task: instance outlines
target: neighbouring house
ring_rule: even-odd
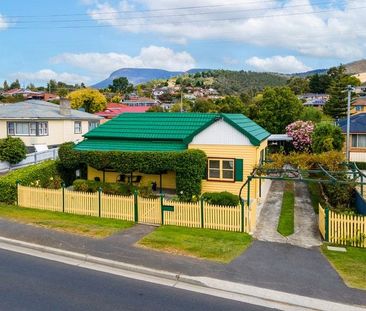
[[[86,134],[90,130],[98,126],[102,117],[76,110],[70,108],[70,103],[66,100],[62,100],[59,106],[45,101],[35,100],[29,100],[27,101],[9,104],[0,104],[0,138],[4,138],[8,136],[18,137],[22,139],[26,146],[31,150],[37,145],[51,146],[53,147],[69,141],[77,141],[82,139],[82,135]]]
[[[75,149],[79,151],[113,151],[132,152],[137,151],[168,152],[179,152],[189,149],[198,149],[204,151],[207,156],[207,176],[202,182],[202,192],[215,192],[228,191],[235,194],[239,193],[241,187],[256,165],[260,164],[264,158],[267,145],[268,132],[253,121],[241,114],[203,113],[124,113],[84,135],[85,140],[76,145]],[[155,182],[159,188],[174,190],[176,186],[176,172],[165,172],[162,176],[143,174],[134,171],[133,176],[139,177],[139,182],[145,186]],[[116,182],[124,180],[119,172],[109,170],[101,171],[89,166],[88,171],[88,180],[102,180],[108,182]],[[260,190],[259,181],[255,180],[251,189],[251,198],[258,198]]]
[[[327,94],[319,94],[311,93],[307,93],[305,94],[299,95],[298,98],[303,101],[303,105],[306,107],[313,107],[318,109],[322,109],[325,104],[329,99],[329,95]]]
[[[104,111],[95,113],[95,115],[105,118],[101,120],[101,123],[104,123],[109,120],[114,118],[119,115],[123,113],[143,113],[150,109],[150,107],[148,106],[128,106],[123,104],[115,103],[109,103]]]
[[[27,99],[32,99],[48,101],[55,100],[59,100],[60,98],[59,96],[54,94],[41,91],[34,91],[27,89],[13,89],[5,91],[0,94],[5,97],[9,96],[13,96],[20,95]]]
[[[145,106],[150,107],[158,104],[159,103],[155,100],[150,98],[145,97],[131,96],[127,99],[123,99],[121,103],[127,106],[133,107],[140,106]]]
[[[356,99],[351,103],[352,107],[351,112],[354,113],[362,112],[366,112],[366,97],[360,97]]]
[[[361,112],[356,114],[355,114],[350,117],[350,161],[357,162],[366,162],[366,112]],[[345,136],[347,132],[347,119],[343,119],[338,121],[338,123],[341,128]]]

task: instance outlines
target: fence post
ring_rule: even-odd
[[[63,181],[61,185],[62,187],[62,211],[64,214],[65,210],[65,184]]]
[[[18,180],[16,180],[16,204],[18,207],[19,203],[19,187],[20,181]]]
[[[164,225],[164,207],[163,209],[164,201],[163,203],[164,198],[164,194],[160,194],[161,210],[161,224]]]
[[[200,199],[200,203],[201,219],[201,228],[204,228],[204,201],[202,197]]]
[[[101,217],[101,201],[102,189],[100,186],[98,189],[98,217]]]
[[[327,206],[325,209],[325,241],[329,242],[329,209]]]
[[[134,194],[134,221],[137,223],[139,219],[138,218],[138,193],[135,189]]]
[[[244,210],[244,201],[241,197],[240,199],[241,211],[241,232],[244,232],[244,223],[245,219]]]

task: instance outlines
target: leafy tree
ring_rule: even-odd
[[[309,80],[307,79],[302,78],[298,77],[293,77],[287,82],[287,86],[297,95],[307,93],[310,91],[309,83]]]
[[[158,105],[153,105],[155,106],[151,106],[146,112],[165,112],[164,108]]]
[[[74,109],[84,108],[86,112],[93,113],[105,110],[107,102],[106,97],[97,90],[88,88],[80,89],[72,92],[68,95],[68,99],[69,99],[71,103],[71,107]]]
[[[313,123],[317,123],[321,122],[324,116],[324,115],[320,110],[313,107],[305,107],[302,112],[299,118],[299,120],[306,121],[312,121]]]
[[[343,147],[344,140],[344,136],[340,127],[334,125],[329,123],[319,123],[316,127],[313,133],[312,138],[312,148],[315,153],[319,153],[336,150],[337,151],[341,151]]]
[[[320,75],[317,73],[309,78],[309,89],[311,93],[315,93],[320,94],[326,93],[330,85],[332,79],[330,75],[326,74],[322,74]]]
[[[116,95],[112,97],[111,101],[114,103],[120,103],[122,99],[121,96]]]
[[[63,87],[61,89],[60,87],[57,91],[57,95],[61,97],[59,98],[65,98],[67,96],[68,92],[67,88]]]
[[[57,91],[58,87],[56,80],[52,80],[52,78],[47,84],[47,90],[51,93],[55,93]]]
[[[109,85],[109,89],[110,88],[112,92],[121,93],[129,93],[133,91],[133,85],[129,83],[128,79],[125,77],[121,77],[114,79],[111,85]]]
[[[275,88],[267,88],[264,90],[262,99],[258,101],[258,109],[255,121],[270,132],[273,133],[284,133],[287,125],[299,119],[303,106],[301,102],[289,87],[277,87]]]
[[[17,81],[12,82],[10,86],[10,89],[17,89],[21,88],[21,87],[20,83],[18,79],[15,80]]]
[[[216,110],[216,106],[213,102],[212,100],[202,99],[197,99],[192,105],[191,111],[194,112],[203,112],[201,113],[210,112],[215,112]]]
[[[220,99],[215,102],[217,103],[219,112],[226,113],[243,113],[245,110],[245,106],[239,97],[233,96],[228,96],[223,99]]]
[[[38,90],[37,89],[33,83],[29,83],[31,84],[27,85],[27,89],[34,91]]]
[[[5,161],[10,163],[11,164],[16,164],[20,162],[24,159],[26,158],[26,147],[22,140],[19,138],[7,137],[7,138],[0,140],[0,161]]]
[[[181,112],[181,104],[182,103],[178,102],[176,103],[171,107],[170,111],[173,112]],[[183,100],[183,110],[184,112],[191,111],[191,103],[189,101]]]

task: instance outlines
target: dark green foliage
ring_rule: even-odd
[[[327,123],[319,123],[316,127],[313,133],[312,138],[312,150],[316,153],[320,153],[334,150],[341,151],[343,147],[344,140],[344,136],[340,127]]]
[[[167,171],[176,171],[176,180],[177,194],[180,200],[187,201],[191,201],[193,196],[199,196],[201,192],[201,181],[204,175],[206,164],[206,157],[205,153],[199,150],[189,150],[181,152],[100,152],[96,151],[84,152],[73,151],[73,144],[68,143],[61,146],[59,150],[59,158],[64,168],[69,169],[77,169],[82,164],[86,164],[99,170],[107,169],[113,169],[120,173],[127,174],[137,171],[146,174],[158,174]]]
[[[22,140],[19,138],[8,137],[0,140],[0,161],[5,161],[10,163],[11,164],[16,164],[20,162],[24,159],[26,158],[26,147]]]
[[[74,191],[89,192],[97,192],[101,187],[102,192],[106,194],[118,195],[129,196],[133,194],[134,190],[136,190],[137,189],[133,186],[129,184],[113,183],[106,183],[95,181],[80,179],[78,179],[73,182],[73,187]]]
[[[299,120],[306,121],[312,121],[313,123],[317,123],[321,122],[323,117],[323,113],[319,110],[313,107],[305,107],[302,112],[300,116]]]
[[[133,85],[129,83],[128,79],[125,77],[120,77],[113,80],[112,85],[109,85],[109,89],[110,88],[112,92],[121,93],[128,93],[133,91]]]
[[[297,95],[307,93],[310,91],[309,84],[309,80],[305,78],[297,77],[292,77],[289,81],[288,79],[287,86]]]
[[[247,91],[258,91],[262,90],[266,87],[285,86],[288,79],[287,77],[282,75],[271,73],[263,73],[247,71],[238,71],[218,70],[214,70],[211,74],[214,78],[214,82],[212,87],[218,90],[220,94],[227,95],[233,95],[243,93]],[[207,76],[210,73],[206,73]]]
[[[238,206],[239,204],[239,196],[238,196],[226,191],[222,192],[207,192],[202,195],[202,199],[209,203],[209,204],[225,206]]]
[[[286,126],[299,119],[303,106],[301,102],[289,87],[277,87],[275,88],[266,88],[263,93],[263,98],[258,101],[257,108],[257,115],[254,120],[272,134],[277,134],[284,133]]]
[[[35,186],[56,188],[57,184],[59,181],[57,173],[56,165],[55,161],[46,161],[39,164],[27,167],[13,171],[6,175],[0,178],[0,202],[12,204],[16,201],[16,182],[19,181],[23,185],[27,186],[31,185]]]
[[[322,94],[326,93],[330,85],[331,81],[331,77],[328,75],[324,74],[320,75],[317,73],[309,78],[309,88],[311,93]]]
[[[328,202],[332,209],[341,212],[354,211],[353,202],[354,204],[354,198],[355,184],[352,183],[348,184],[343,184],[336,183],[332,184],[324,184],[323,187],[324,192],[328,199]]]

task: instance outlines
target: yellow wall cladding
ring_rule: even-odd
[[[112,183],[117,182],[118,177],[122,173],[106,171],[103,176],[103,171],[100,171],[88,166],[88,180],[94,180],[95,177],[99,177],[102,182],[105,177],[105,182]],[[141,175],[142,177],[140,184],[142,186],[149,186],[150,188],[152,182],[156,182],[158,187],[160,187],[160,175],[152,175],[144,174],[137,172],[133,172],[133,176]],[[174,171],[170,171],[162,175],[162,180],[163,188],[172,189],[176,189],[176,175]]]

